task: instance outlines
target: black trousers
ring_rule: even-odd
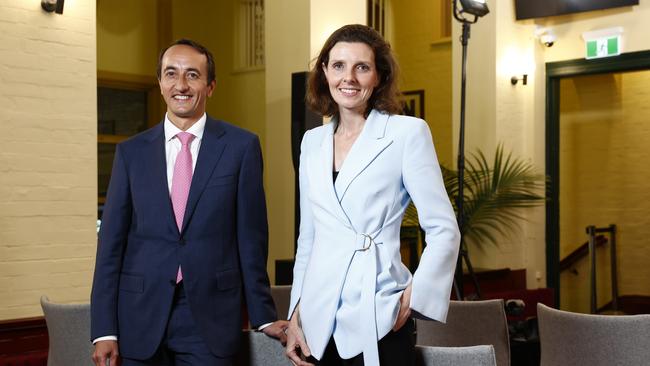
[[[415,366],[415,325],[413,319],[409,319],[402,328],[395,332],[391,331],[378,342],[379,359],[382,366],[390,366],[394,365],[405,366]],[[342,359],[337,350],[333,336],[327,346],[321,360],[319,362],[311,356],[309,361],[319,366],[364,366],[363,353],[362,353],[350,359]]]

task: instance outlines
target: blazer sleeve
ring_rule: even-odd
[[[299,236],[297,242],[297,252],[295,258],[293,273],[293,280],[289,310],[287,319],[290,319],[299,301],[301,295],[304,275],[309,260],[314,239],[314,230],[313,217],[308,197],[309,193],[309,185],[306,161],[307,151],[309,144],[308,140],[311,131],[307,131],[304,136],[301,145],[301,151],[299,165],[299,180],[300,202],[300,217]]]
[[[419,265],[413,277],[410,306],[417,313],[427,318],[444,322],[446,318],[453,279],[460,243],[460,236],[454,211],[448,197],[428,126],[423,120],[417,120],[417,126],[408,132],[403,154],[403,181],[406,189],[417,208],[420,225],[425,232],[426,246],[422,254]]]
[[[111,178],[107,194],[106,204],[103,211],[96,256],[96,261],[91,296],[91,339],[111,335],[119,335],[117,316],[117,303],[119,284],[119,280],[122,264],[122,258],[125,248],[132,217],[132,207],[131,194],[127,169],[122,146],[118,144],[116,149]]]
[[[265,195],[263,185],[263,167],[261,150],[259,141],[257,137],[250,140],[242,158],[237,193],[237,232],[239,257],[249,318],[252,326],[256,327],[277,320],[274,303],[270,294],[269,280],[266,268],[268,256],[268,228]]]

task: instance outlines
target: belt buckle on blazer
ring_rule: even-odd
[[[360,234],[364,236],[363,245],[363,247],[359,250],[361,251],[365,251],[369,249],[374,242],[373,237],[368,234],[364,233]],[[367,241],[367,245],[366,243]]]

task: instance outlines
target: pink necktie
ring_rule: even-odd
[[[195,136],[187,132],[179,132],[176,136],[180,141],[182,145],[181,149],[177,156],[174,168],[171,191],[171,198],[176,222],[180,232],[181,230],[192,178],[193,169],[192,164],[192,156],[190,150],[190,145]],[[177,278],[176,282],[179,283],[183,278],[181,269],[179,265],[177,274]]]

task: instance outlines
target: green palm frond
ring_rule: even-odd
[[[498,245],[497,238],[501,236],[506,236],[517,228],[517,224],[524,218],[519,209],[533,207],[544,202],[545,198],[544,193],[545,179],[543,175],[536,173],[532,165],[524,160],[512,157],[512,153],[505,154],[503,146],[499,145],[496,150],[493,162],[491,167],[482,152],[478,151],[466,160],[464,203],[464,210],[465,224],[462,231],[465,241],[479,244],[488,243]]]

